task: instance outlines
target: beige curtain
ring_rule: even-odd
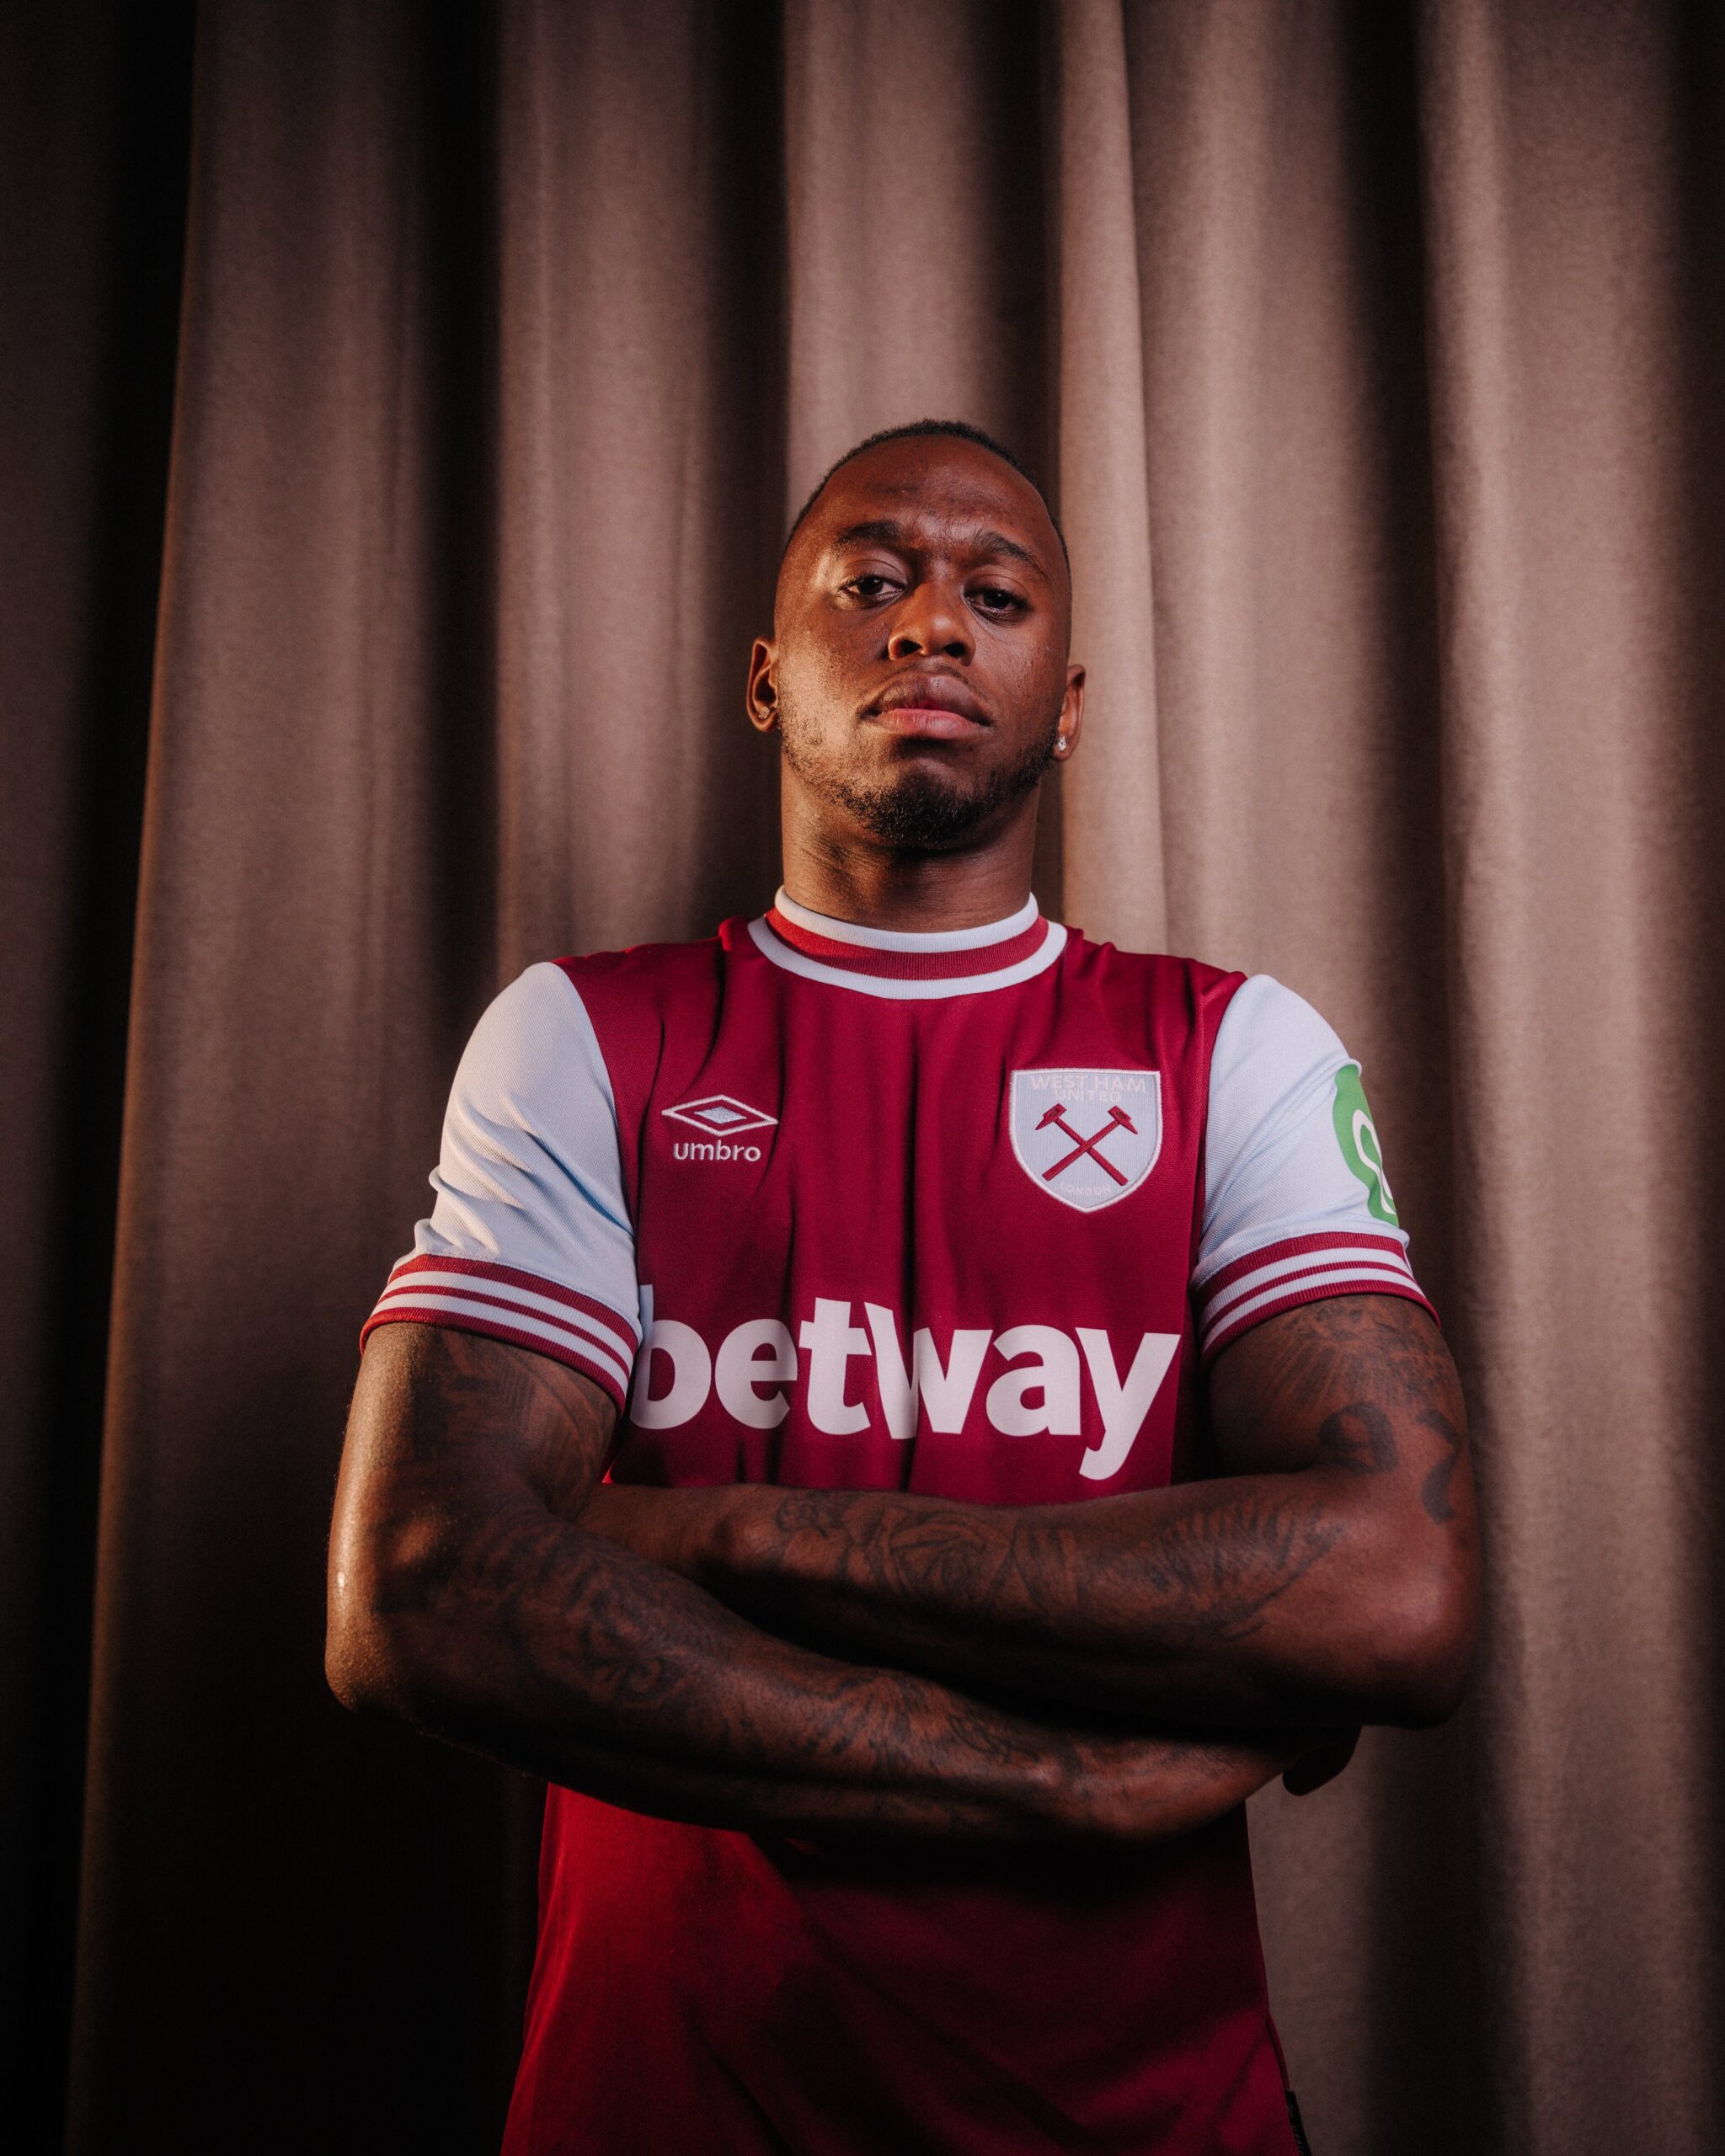
[[[7,1587],[7,1692],[40,1823],[83,1795],[79,1924],[56,1902],[76,2156],[142,2148],[483,2150],[501,2121],[530,1918],[532,1794],[490,1767],[343,1716],[321,1688],[321,1548],[358,1323],[418,1210],[453,1056],[484,999],[532,956],[707,931],[773,888],[774,770],[740,707],[787,511],[854,437],[930,412],[999,430],[1050,473],[1071,543],[1092,701],[1084,748],[1048,805],[1041,896],[1092,933],[1276,974],[1316,1002],[1364,1060],[1421,1273],[1444,1312],[1473,1405],[1489,1541],[1487,1636],[1470,1705],[1439,1734],[1373,1734],[1341,1784],[1252,1810],[1271,1989],[1318,2156],[1398,2151],[1701,2156],[1720,2147],[1721,1331],[1701,1291],[1722,1239],[1710,1118],[1722,1103],[1725,17],[1656,0],[786,1],[782,9],[599,0],[431,11],[401,0],[235,0],[199,10],[194,58],[152,48],[190,109],[176,142],[140,141],[124,8],[67,9],[64,35],[19,34],[3,98],[38,119],[20,248],[35,334],[8,328],[5,454],[35,490],[8,502],[8,603],[29,634],[8,664],[21,1097],[7,1183],[21,1286],[7,1315],[20,1556]],[[96,382],[149,308],[174,387],[121,431],[163,451],[123,499],[154,504],[158,542],[121,583],[159,601],[152,638],[125,645],[88,534],[120,514]],[[99,857],[104,949],[131,949],[129,1021],[70,1022]],[[129,172],[188,211],[158,265],[84,197],[136,204]],[[89,1294],[42,1271],[35,1215],[59,1208],[49,1251],[77,1240]],[[53,1640],[61,1737],[45,1748],[39,1670]],[[88,1668],[88,1774],[63,1734]],[[126,1064],[104,1092],[89,1040]]]

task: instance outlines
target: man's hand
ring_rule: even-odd
[[[1291,1730],[1201,1737],[1086,1728],[1052,1712],[1014,1713],[920,1675],[824,1657],[760,1631],[685,1579],[591,1530],[585,1513],[609,1447],[616,1410],[597,1386],[548,1358],[487,1338],[434,1326],[397,1323],[375,1332],[366,1353],[344,1455],[330,1554],[327,1666],[333,1689],[349,1705],[392,1715],[552,1780],[639,1811],[699,1822],[825,1839],[1131,1847],[1167,1838],[1218,1817],[1307,1752],[1318,1737]]]
[[[777,1631],[1002,1694],[1212,1726],[1426,1724],[1445,1718],[1459,1700],[1476,1629],[1479,1556],[1463,1406],[1452,1361],[1431,1318],[1407,1299],[1355,1295],[1314,1303],[1270,1319],[1225,1350],[1210,1373],[1210,1427],[1221,1476],[1161,1491],[1057,1506],[1007,1509],[889,1493],[760,1489],[600,1492],[584,1522],[681,1571],[728,1604]],[[1315,1765],[1294,1777],[1314,1787]]]

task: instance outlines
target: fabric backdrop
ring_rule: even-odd
[[[1092,702],[1083,750],[1048,800],[1041,898],[1093,934],[1275,974],[1318,1004],[1364,1061],[1422,1275],[1444,1313],[1473,1406],[1488,1541],[1488,1615],[1471,1701],[1440,1733],[1374,1733],[1338,1785],[1252,1807],[1272,1991],[1319,2156],[1392,2151],[1685,2156],[1720,2147],[1721,1333],[1692,1294],[1722,1244],[1712,1121],[1725,1107],[1721,569],[1725,568],[1725,13],[1653,0],[880,0],[756,6],[541,0],[463,10],[388,0],[72,1],[0,13],[0,495],[3,513],[4,1212],[0,1911],[11,2111],[33,2098],[75,2152],[484,2151],[504,2108],[529,1940],[534,1791],[491,1765],[344,1716],[322,1686],[322,1551],[358,1325],[417,1213],[458,1045],[494,990],[534,957],[707,931],[775,883],[775,765],[740,708],[786,515],[829,459],[867,430],[932,412],[999,430],[1049,473],[1070,536]]]

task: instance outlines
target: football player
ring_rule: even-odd
[[[1275,979],[1097,943],[1042,915],[1029,892],[1039,782],[1079,747],[1085,675],[1071,659],[1066,549],[1042,493],[1009,453],[964,424],[921,423],[865,441],[828,473],[794,527],[747,682],[748,718],[780,750],[784,884],[770,910],[703,941],[534,964],[484,1014],[455,1076],[429,1214],[371,1314],[344,1459],[330,1557],[328,1675],[339,1694],[545,1778],[541,1935],[506,2146],[511,2156],[1105,2151],[1286,2156],[1299,2134],[1265,1993],[1242,1802],[1277,1774],[1302,1790],[1339,1770],[1361,1723],[1432,1724],[1456,1705],[1476,1626],[1477,1540],[1462,1405],[1451,1360],[1415,1276],[1358,1068],[1323,1018]]]

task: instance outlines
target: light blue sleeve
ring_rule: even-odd
[[[496,1335],[547,1352],[600,1378],[622,1403],[638,1342],[641,1321],[633,1231],[624,1194],[616,1104],[601,1047],[578,990],[558,966],[535,964],[500,994],[482,1017],[459,1064],[446,1115],[439,1164],[430,1179],[436,1198],[430,1216],[417,1223],[412,1251],[395,1267],[371,1323],[409,1317]]]
[[[1299,1303],[1339,1294],[1386,1291],[1423,1299],[1407,1260],[1407,1234],[1401,1225],[1357,1065],[1327,1022],[1298,995],[1268,975],[1254,975],[1242,985],[1224,1016],[1213,1050],[1206,1127],[1204,1211],[1192,1289],[1207,1357],[1253,1322]]]

